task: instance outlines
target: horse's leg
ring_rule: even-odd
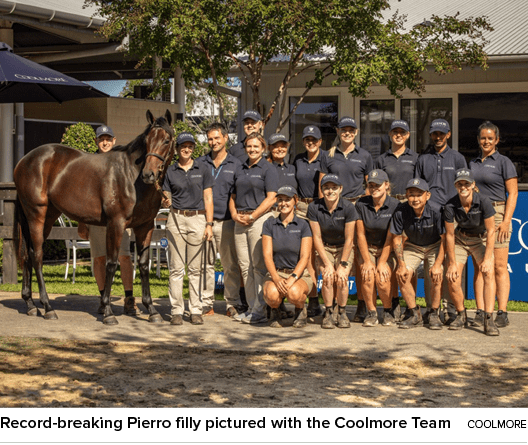
[[[21,294],[23,299],[26,303],[27,307],[27,315],[31,316],[35,316],[39,315],[39,310],[35,305],[32,296],[32,262],[28,251],[28,258],[23,262],[22,273],[22,290]]]
[[[110,294],[112,285],[117,267],[118,255],[124,230],[124,224],[115,220],[110,220],[107,226],[106,237],[106,245],[107,253],[106,257],[105,280],[105,287],[101,302],[104,308],[103,323],[107,325],[116,325],[118,322],[110,306]]]
[[[45,311],[44,318],[48,320],[54,320],[58,318],[55,312],[51,307],[44,280],[42,267],[43,265],[43,246],[44,240],[48,237],[54,222],[61,213],[51,206],[47,208],[39,205],[38,212],[30,220],[28,217],[28,221],[33,221],[29,228],[33,247],[30,251],[31,262],[35,270],[39,291],[39,299]],[[31,283],[29,280],[29,292],[31,289]]]
[[[139,259],[139,267],[141,279],[142,291],[142,302],[149,313],[149,321],[153,323],[162,323],[162,316],[157,312],[152,303],[152,300],[150,292],[149,271],[148,262],[149,264],[149,250],[153,229],[153,222],[149,222],[147,223],[135,228],[134,230]]]

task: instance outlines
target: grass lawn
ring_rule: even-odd
[[[94,278],[91,274],[90,266],[78,266],[76,273],[76,283],[71,283],[71,271],[68,280],[64,280],[65,264],[60,265],[45,265],[43,269],[47,290],[51,294],[59,294],[100,295]],[[150,282],[151,294],[153,298],[168,298],[168,281],[169,273],[167,268],[161,267],[161,278],[157,277],[153,268],[150,274]],[[118,267],[112,290],[112,296],[124,296],[124,289],[121,283],[120,271]],[[528,303],[522,302],[510,301],[508,304],[508,311],[528,312]],[[18,284],[0,284],[0,291],[13,291],[20,292],[22,277],[19,271]],[[139,273],[137,273],[134,283],[134,297],[141,297],[141,290]],[[184,298],[188,299],[188,280],[185,276],[183,290]],[[476,309],[475,300],[466,300],[465,305],[467,309]],[[357,297],[355,293],[349,297],[348,305],[357,305]],[[34,292],[38,292],[38,287],[33,273],[33,279],[32,288]],[[417,304],[422,307],[426,307],[424,298],[417,298]],[[223,295],[221,291],[215,294],[216,300],[223,300]],[[382,305],[378,298],[378,306]],[[402,305],[405,305],[402,298],[401,300]],[[321,297],[319,302],[323,303]]]

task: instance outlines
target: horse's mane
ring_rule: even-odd
[[[145,139],[152,127],[160,127],[167,131],[174,138],[174,131],[173,127],[169,125],[165,117],[160,117],[152,124],[148,124],[144,131],[133,140],[125,145],[118,145],[112,148],[112,151],[126,152],[129,154],[131,154],[138,150],[144,151],[146,148]]]

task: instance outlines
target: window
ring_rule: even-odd
[[[434,98],[432,99],[407,99],[401,100],[401,118],[409,123],[411,131],[411,136],[408,142],[409,147],[418,153],[422,153],[430,143],[429,128],[432,121],[436,119],[443,119],[447,120],[452,130],[452,120],[453,116],[452,107],[452,98]],[[447,143],[452,147],[452,138],[450,138]]]
[[[395,118],[395,100],[360,100],[360,130],[361,128],[360,146],[370,152],[374,161],[378,158],[379,155],[390,149],[390,143],[388,133],[392,122]]]
[[[528,150],[528,93],[481,93],[477,94],[459,94],[459,149],[468,161],[479,155],[479,149],[477,139],[477,128],[484,121],[489,120],[499,127],[500,133],[500,141],[498,146],[500,153],[510,158],[516,167],[520,183],[528,183],[528,158],[526,154]]]
[[[290,162],[294,159],[295,155],[304,151],[302,143],[302,133],[304,128],[309,125],[317,126],[321,131],[323,142],[321,148],[327,150],[332,146],[337,135],[335,128],[336,128],[338,119],[338,96],[307,96],[297,108],[290,121],[290,140],[291,144],[290,155]],[[290,110],[292,110],[300,97],[290,96]]]

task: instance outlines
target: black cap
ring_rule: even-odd
[[[283,141],[287,143],[288,141],[286,136],[282,134],[279,133],[275,133],[268,137],[268,146],[270,146],[278,142]]]
[[[392,130],[396,128],[400,128],[408,132],[410,131],[408,123],[404,120],[394,120],[391,124],[390,130]]]
[[[353,118],[346,116],[345,116],[341,118],[338,123],[338,128],[348,127],[352,127],[356,129],[358,128],[358,127],[355,120]]]
[[[287,196],[291,198],[297,195],[297,191],[291,186],[287,185],[279,188],[277,192],[277,196],[279,195],[283,195]]]
[[[338,176],[334,174],[326,174],[321,181],[321,186],[322,186],[327,183],[333,183],[339,186],[343,185],[342,184]]]
[[[98,138],[103,135],[108,135],[112,137],[115,137],[111,127],[103,125],[103,126],[98,127],[96,130],[96,138]]]
[[[446,120],[442,119],[436,119],[431,123],[430,128],[430,134],[436,131],[442,132],[442,133],[446,134],[450,132],[450,128],[449,124]]]
[[[470,169],[462,168],[456,171],[455,181],[453,182],[457,183],[459,181],[463,180],[471,183],[475,182],[474,178]]]
[[[412,188],[416,188],[426,192],[429,192],[429,186],[427,182],[424,179],[420,178],[414,178],[410,180],[409,180],[406,187],[406,190]]]
[[[242,121],[246,120],[247,119],[251,119],[255,121],[262,121],[262,117],[259,112],[258,112],[254,110],[249,110],[244,113]]]
[[[389,181],[389,179],[385,171],[384,171],[380,169],[376,169],[374,170],[373,170],[368,174],[367,183],[371,183],[382,184]]]
[[[311,125],[310,126],[306,126],[303,131],[302,138],[303,139],[307,137],[313,137],[318,140],[322,139],[322,136],[320,130],[317,126]]]
[[[183,132],[179,134],[178,134],[176,142],[177,145],[180,145],[184,143],[185,142],[191,142],[194,144],[196,144],[194,137],[191,133],[187,132]]]

